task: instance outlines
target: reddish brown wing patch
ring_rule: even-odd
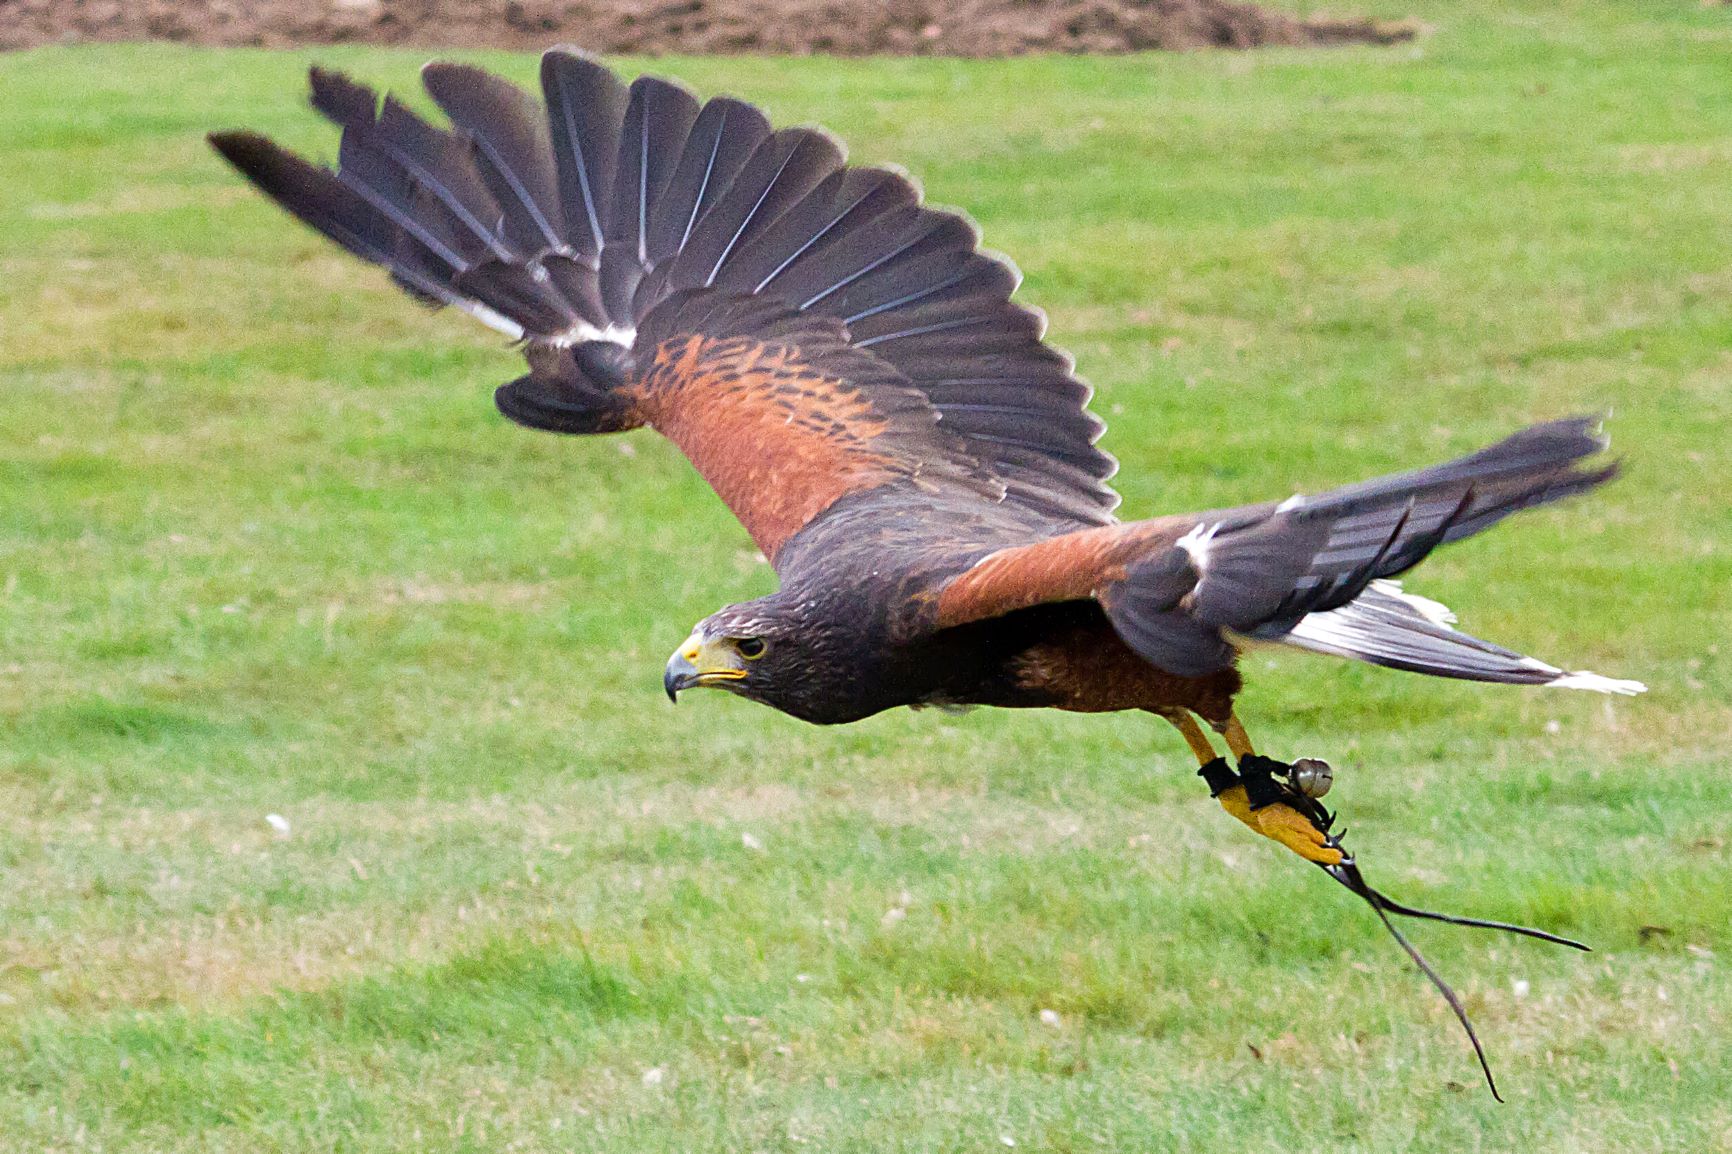
[[[795,345],[746,337],[716,338],[685,334],[659,343],[637,387],[636,408],[646,422],[680,447],[771,560],[789,537],[844,495],[877,487],[907,473],[892,450],[872,444],[889,426],[859,389],[809,362]]]
[[[943,628],[995,617],[1039,604],[1091,598],[1103,587],[1123,579],[1128,566],[1164,538],[1174,539],[1193,519],[1171,518],[1087,529],[993,552],[949,582],[939,596],[937,627]]]

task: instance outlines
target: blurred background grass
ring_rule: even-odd
[[[329,157],[335,139],[302,105],[304,66],[315,58],[408,93],[425,53],[333,48],[293,54],[136,47],[49,49],[0,59],[0,927],[0,1146],[23,1150],[986,1149],[1714,1150],[1732,1148],[1732,936],[1729,423],[1732,412],[1732,33],[1724,11],[1680,6],[1394,4],[1363,6],[1434,25],[1421,43],[1384,49],[1014,61],[665,59],[655,69],[839,131],[858,159],[905,164],[938,202],[968,207],[1095,386],[1130,517],[1279,496],[1468,451],[1533,419],[1605,410],[1628,476],[1586,502],[1529,516],[1427,563],[1411,584],[1460,610],[1465,627],[1559,663],[1649,682],[1636,702],[1460,685],[1301,657],[1251,659],[1244,714],[1268,749],[1335,760],[1340,808],[1371,877],[1410,901],[1537,923],[1593,942],[1591,957],[1438,928],[1419,935],[1475,1012],[1511,1104],[1491,1103],[1445,1010],[1351,899],[1219,814],[1167,726],[1139,717],[899,714],[821,731],[717,694],[666,707],[658,670],[695,618],[772,586],[742,532],[673,450],[650,436],[565,441],[508,427],[488,401],[518,357],[461,316],[427,314],[246,190],[203,146],[206,129],[249,125]],[[531,57],[462,53],[528,83]]]

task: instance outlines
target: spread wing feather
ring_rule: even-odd
[[[488,222],[498,210],[455,137],[430,125],[391,97],[380,102],[375,92],[338,74],[315,68],[311,74],[312,104],[343,130],[339,151],[339,178],[363,184],[371,195],[389,203],[395,215],[449,263],[461,269],[482,253],[508,258],[512,251],[494,237]],[[417,191],[429,194],[418,202]]]
[[[473,142],[475,166],[502,214],[505,233],[516,252],[531,254],[557,248],[565,244],[566,227],[553,155],[548,147],[549,129],[544,111],[519,88],[476,67],[447,62],[432,62],[423,71],[423,82],[430,95],[458,129]]]
[[[666,288],[715,286],[731,258],[746,251],[785,214],[821,186],[842,165],[842,149],[827,135],[811,129],[784,129],[762,140],[723,196],[690,237],[670,269]]]
[[[772,290],[785,299],[809,306],[788,274],[806,267],[852,233],[893,210],[911,207],[919,197],[910,184],[895,173],[876,168],[850,168],[832,173],[799,204],[786,213],[722,268],[715,279],[716,286],[754,294]]]
[[[453,125],[442,129],[348,78],[317,69],[312,75],[313,104],[343,129],[337,171],[329,174],[247,134],[218,134],[212,142],[242,173],[293,213],[364,258],[386,266],[419,300],[462,308],[527,344],[532,372],[499,390],[500,408],[517,421],[565,432],[610,431],[632,425],[634,368],[629,356],[583,348],[599,338],[646,353],[632,335],[676,297],[683,317],[693,290],[715,289],[719,300],[760,295],[776,305],[774,324],[787,324],[786,311],[823,318],[924,401],[946,433],[946,445],[993,479],[993,499],[1017,507],[1049,531],[1110,523],[1117,498],[1106,485],[1115,463],[1094,445],[1102,429],[1067,358],[1044,345],[1042,316],[1010,302],[1019,277],[1009,262],[978,250],[978,231],[963,216],[923,206],[917,186],[897,171],[846,166],[841,145],[819,129],[777,130],[750,104],[724,98],[701,103],[681,86],[646,76],[628,87],[589,56],[557,49],[542,57],[542,109],[516,88],[471,66],[433,63],[423,72],[424,85]]]
[[[650,265],[649,224],[676,170],[699,111],[699,102],[686,88],[654,77],[641,77],[632,83],[620,133],[620,147],[601,256],[601,295],[610,320],[620,327],[630,327],[635,319],[631,300]]]
[[[772,130],[767,119],[757,108],[735,99],[717,98],[704,105],[693,124],[677,168],[651,218],[644,250],[645,264],[649,271],[685,250],[699,225],[730,190],[740,173]]]
[[[567,223],[566,246],[575,258],[597,271],[605,239],[604,223],[612,218],[609,207],[628,95],[625,88],[611,72],[589,57],[556,50],[542,56],[541,81],[549,119],[549,146],[555,165],[563,213]]]
[[[464,296],[450,282],[454,271],[398,226],[391,216],[327,169],[311,165],[260,136],[245,132],[225,134],[215,142],[220,152],[285,209],[354,254],[388,269],[393,280],[417,299],[432,305],[449,305],[468,311],[495,327],[520,335],[522,330],[513,321]]]

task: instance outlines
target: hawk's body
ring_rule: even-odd
[[[1274,641],[1443,676],[1631,692],[1633,684],[1567,672],[1451,630],[1429,604],[1389,582],[1439,545],[1485,528],[1509,513],[1596,486],[1614,470],[1575,466],[1603,444],[1581,420],[1536,426],[1470,458],[1309,498],[1126,524],[1113,517],[1112,460],[1094,445],[1102,429],[1067,358],[1043,344],[1041,316],[1010,301],[1018,277],[1005,260],[979,252],[975,228],[959,215],[923,206],[911,181],[892,171],[846,166],[840,145],[816,129],[773,130],[757,108],[644,77],[627,87],[594,60],[557,50],[542,58],[544,108],[501,80],[468,66],[430,64],[426,87],[454,124],[445,130],[335,74],[313,72],[313,103],[344,130],[337,171],[313,167],[250,133],[213,138],[226,157],[276,200],[431,303],[454,305],[524,341],[532,372],[498,391],[500,410],[522,424],[577,435],[652,426],[676,443],[738,517],[783,579],[778,594],[719,612],[694,637],[749,642],[752,652],[686,681],[721,685],[814,722],[845,722],[900,705],[993,705],[1193,713],[1225,726],[1239,682],[1234,660],[1246,638]]]
[[[455,305],[525,343],[531,373],[497,391],[499,409],[523,425],[577,435],[652,426],[685,452],[777,569],[780,591],[707,617],[669,660],[663,682],[670,696],[691,685],[718,686],[815,723],[850,722],[893,707],[983,705],[1157,712],[1178,726],[1224,810],[1328,871],[1382,916],[1436,916],[1399,905],[1366,884],[1315,799],[1328,782],[1327,766],[1259,757],[1233,710],[1239,649],[1249,641],[1275,642],[1437,676],[1635,693],[1641,685],[1561,669],[1455,631],[1443,606],[1405,593],[1391,581],[1440,545],[1480,531],[1513,512],[1596,487],[1616,470],[1577,464],[1604,447],[1586,420],[1551,421],[1458,461],[1302,498],[1147,521],[1118,522],[1097,420],[1067,358],[1043,344],[1041,316],[1010,301],[1018,279],[1007,261],[982,253],[965,218],[926,207],[903,175],[845,165],[839,145],[816,129],[773,130],[759,110],[731,99],[700,102],[679,86],[645,77],[626,87],[594,60],[557,50],[542,58],[544,108],[501,80],[467,66],[430,64],[425,84],[455,126],[445,130],[341,77],[314,70],[313,104],[343,128],[337,171],[312,166],[251,133],[217,135],[215,146],[265,193],[429,303]],[[1223,737],[1238,769],[1217,755],[1197,716]],[[1463,1022],[1460,1002],[1428,968]]]

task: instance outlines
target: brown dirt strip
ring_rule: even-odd
[[[1415,36],[1413,24],[1299,17],[1226,0],[706,0],[237,0],[0,0],[0,50],[60,42],[156,40],[213,45],[289,46],[334,43],[539,49],[561,41],[602,53],[733,53],[998,56],[1036,52],[1093,53],[1398,42]]]

